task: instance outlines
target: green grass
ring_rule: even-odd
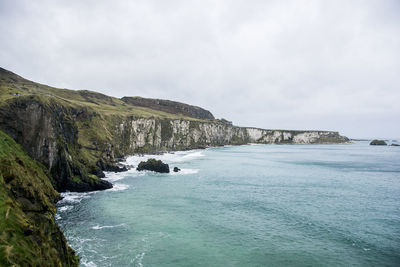
[[[13,73],[0,69],[0,104],[12,99],[34,95],[40,97],[44,102],[48,102],[50,99],[63,105],[77,108],[80,107],[86,107],[103,115],[111,115],[116,114],[128,116],[129,115],[144,118],[154,117],[159,118],[180,119],[202,121],[198,119],[182,115],[183,114],[174,114],[143,107],[130,105],[117,98],[104,95],[104,94],[86,90],[75,90],[61,89],[33,82],[25,79]]]
[[[54,221],[55,207],[55,201],[59,199],[59,195],[53,188],[46,170],[43,166],[26,155],[20,146],[0,130],[0,266],[60,266],[64,265],[77,266],[78,260],[71,248],[67,246],[64,236]]]

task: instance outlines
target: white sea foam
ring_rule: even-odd
[[[61,195],[63,199],[59,201],[59,204],[72,203],[79,203],[83,200],[81,199],[89,198],[91,193],[92,194],[96,192],[77,193],[79,192],[64,192],[66,193],[61,193]]]
[[[204,155],[202,151],[194,150],[190,151],[180,151],[171,153],[167,153],[160,155],[155,155],[131,156],[126,159],[126,164],[131,165],[135,167],[142,161],[145,161],[150,158],[154,158],[158,160],[161,160],[166,163],[185,162],[187,162],[195,159],[200,157],[204,157]]]
[[[105,172],[106,177],[104,178],[103,179],[108,181],[112,183],[113,182],[121,180],[125,178],[126,177],[125,172],[120,173],[110,172]]]
[[[90,261],[86,261],[86,260],[82,258],[81,261],[82,266],[91,267],[97,267],[97,266],[94,262]]]
[[[70,205],[65,205],[67,206],[63,206],[57,209],[59,210],[56,211],[60,212],[63,212],[69,210],[70,210],[74,207]]]
[[[125,190],[129,188],[129,185],[126,184],[116,183],[112,185],[114,186],[106,191],[121,191]]]
[[[172,175],[179,175],[194,174],[198,173],[200,171],[197,169],[182,169],[178,172],[171,172]]]
[[[97,230],[103,229],[106,228],[112,228],[124,226],[125,225],[124,223],[122,224],[111,226],[107,226],[107,225],[105,226],[101,226],[97,225],[92,227],[92,229]]]

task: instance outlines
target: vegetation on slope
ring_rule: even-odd
[[[44,166],[30,158],[15,141],[0,130],[0,266],[77,266],[79,261],[74,252],[67,244],[64,236],[55,222],[54,217],[56,211],[55,202],[59,199],[59,195],[53,188],[49,174]]]
[[[120,99],[95,92],[86,90],[76,90],[60,89],[37,83],[27,80],[13,73],[2,68],[0,68],[0,103],[4,103],[8,100],[14,99],[23,96],[30,96],[34,95],[44,102],[55,102],[67,107],[78,108],[85,107],[95,112],[105,115],[119,115],[123,116],[129,115],[144,118],[156,117],[161,118],[177,119],[196,120],[196,118],[178,113],[174,113],[166,112],[137,105],[131,105]]]

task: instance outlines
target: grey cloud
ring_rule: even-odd
[[[344,134],[353,137],[400,137],[398,122],[400,107],[398,103],[400,96],[398,72],[400,68],[400,1],[319,1],[315,0],[293,1],[138,1],[19,1],[3,0],[0,4],[0,28],[2,35],[0,46],[0,58],[2,66],[30,79],[55,86],[76,89],[89,89],[115,96],[134,95],[171,99],[201,106],[210,110],[218,117],[225,117],[240,125],[268,128],[313,129],[339,130]]]

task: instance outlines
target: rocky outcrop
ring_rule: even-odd
[[[384,140],[380,140],[374,139],[376,140],[372,140],[370,143],[370,145],[381,145],[386,146],[387,144]]]
[[[214,117],[211,112],[202,108],[174,101],[166,100],[145,98],[139,97],[122,97],[121,100],[131,105],[149,108],[153,110],[157,110],[165,112],[172,114],[181,114],[189,117],[201,119],[209,119],[213,121]]]
[[[146,161],[141,161],[138,166],[137,169],[138,171],[149,170],[147,171],[152,171],[160,173],[168,173],[170,172],[169,165],[164,163],[160,160],[157,160],[153,158],[151,158]]]

